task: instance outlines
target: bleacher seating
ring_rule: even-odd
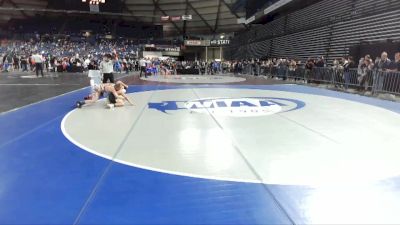
[[[330,51],[330,58],[334,58],[339,57],[345,55],[349,52],[349,47],[353,45],[357,44],[363,41],[381,41],[389,39],[399,39],[400,35],[400,21],[398,17],[400,10],[395,10],[388,12],[374,15],[366,17],[363,17],[349,21],[340,22],[334,25],[333,30]],[[383,28],[383,23],[385,25]]]
[[[326,56],[330,61],[334,58],[341,57],[349,53],[350,46],[355,45],[363,41],[376,41],[390,39],[400,39],[400,20],[397,19],[400,12],[400,0],[324,0],[317,3],[276,19],[273,21],[264,25],[254,27],[249,32],[243,32],[235,37],[232,41],[230,53],[233,58],[241,59],[246,58],[257,58],[265,56],[297,58],[304,61],[307,57]]]
[[[322,27],[311,30],[308,30],[276,38],[273,39],[273,47],[271,53],[274,56],[293,58],[301,59],[303,60],[311,56],[323,56],[325,52],[328,41],[329,35],[329,31],[328,27]]]
[[[325,0],[295,12],[288,15],[287,32],[295,32],[327,25],[331,21],[336,19],[334,18],[340,18],[347,15],[350,16],[351,12],[351,4],[352,0],[341,0],[339,1]]]

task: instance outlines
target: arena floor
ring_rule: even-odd
[[[176,77],[170,80],[140,79],[135,75],[120,76],[129,85],[128,92],[135,105],[106,110],[104,99],[94,105],[78,109],[73,108],[74,103],[88,94],[91,89],[85,86],[87,79],[68,81],[60,96],[52,92],[53,97],[10,111],[0,113],[0,224],[242,224],[400,224],[400,132],[400,103],[328,90],[251,77],[233,81],[231,77],[225,83],[219,78]],[[45,81],[19,78],[18,83],[33,84]],[[29,85],[2,85],[18,89]],[[3,77],[0,85],[11,80]],[[55,80],[53,84],[61,84],[60,80]]]

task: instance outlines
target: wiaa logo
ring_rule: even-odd
[[[148,105],[149,109],[153,109],[168,114],[171,112],[181,110],[187,110],[194,113],[212,114],[218,116],[245,117],[265,116],[274,114],[287,112],[297,110],[302,108],[306,105],[304,102],[294,99],[266,97],[246,97],[244,98],[222,98],[202,99],[186,101],[165,101],[158,103],[149,103]]]

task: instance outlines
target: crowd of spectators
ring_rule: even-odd
[[[143,58],[139,60],[139,64],[142,71],[146,72],[147,75],[156,75],[160,74],[164,75],[177,74],[198,74],[202,75],[206,74],[211,75],[224,74],[230,72],[229,66],[229,62],[223,62],[215,60],[208,62],[202,60],[198,61],[178,61],[174,59],[170,58],[166,58]]]
[[[392,61],[386,52],[384,52],[373,60],[369,54],[355,62],[352,56],[335,59],[329,64],[323,57],[310,58],[305,61],[285,58],[259,59],[246,60],[227,62],[230,71],[235,74],[260,75],[270,76],[273,78],[285,80],[291,78],[298,79],[303,78],[305,82],[313,82],[317,83],[323,81],[327,81],[342,84],[346,90],[351,86],[355,86],[366,91],[374,85],[377,89],[382,90],[385,80],[393,86],[400,85],[400,74],[392,75],[396,73],[400,72],[400,52],[396,52]],[[394,87],[395,89],[400,91],[400,87]],[[389,80],[388,75],[391,76]]]
[[[28,41],[1,41],[0,46],[0,67],[1,71],[5,72],[17,70],[24,71],[31,71],[35,69],[33,55],[39,54],[43,57],[44,69],[49,71],[64,72],[62,71],[75,72],[81,72],[87,68],[91,62],[95,63],[99,63],[105,54],[113,53],[118,54],[118,60],[116,63],[116,70],[121,71],[124,64],[130,63],[131,68],[135,67],[133,59],[137,58],[138,46],[130,44],[130,41],[119,41],[101,40],[91,43],[84,40],[81,41],[64,39],[53,40],[55,39],[39,40],[32,39]]]
[[[48,71],[61,72],[65,71],[72,72],[82,72],[91,68],[96,68],[100,63],[105,55],[111,53],[114,64],[114,72],[140,71],[146,76],[152,74],[176,74],[181,70],[191,70],[198,74],[216,74],[233,73],[237,75],[263,75],[281,79],[296,78],[303,77],[306,82],[312,80],[316,82],[323,81],[327,79],[333,80],[338,83],[342,83],[347,90],[351,84],[368,90],[373,84],[381,90],[384,80],[377,77],[378,72],[400,72],[400,52],[395,54],[393,60],[389,59],[388,53],[384,52],[374,60],[369,54],[356,61],[351,56],[335,59],[329,63],[323,57],[311,58],[304,61],[286,58],[276,58],[224,61],[177,61],[171,58],[138,58],[139,47],[128,41],[97,40],[94,44],[84,40],[50,39],[32,39],[28,41],[1,41],[0,46],[0,70],[4,72],[16,70],[21,71],[33,71],[39,68]],[[39,61],[43,64],[43,68],[35,66],[35,59],[39,56],[43,57]],[[328,75],[326,68],[331,71]]]
[[[325,60],[323,56],[315,58],[310,58],[304,61],[294,59],[282,58],[260,59],[243,60],[226,62],[231,72],[238,74],[261,75],[266,75],[272,68],[276,68],[278,74],[283,77],[288,73],[300,68],[310,71],[316,68],[334,68],[346,70],[353,68],[365,71],[363,73],[368,70],[379,69],[383,71],[400,71],[399,65],[400,53],[396,53],[393,61],[389,59],[387,53],[383,51],[382,55],[373,60],[369,54],[363,57],[357,62],[355,62],[352,56],[335,59],[330,63]]]

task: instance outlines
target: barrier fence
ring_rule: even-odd
[[[360,71],[357,69],[352,69],[346,70],[338,68],[329,67],[319,68],[314,68],[311,70],[303,68],[298,68],[294,69],[290,68],[268,67],[260,67],[258,71],[257,70],[253,71],[252,75],[261,75],[273,77],[277,77],[283,79],[287,79],[302,80],[309,83],[329,84],[336,87],[342,87],[346,89],[352,88],[361,91],[370,91],[374,94],[384,93],[400,95],[400,72],[372,70]],[[247,71],[246,74],[252,74]]]

